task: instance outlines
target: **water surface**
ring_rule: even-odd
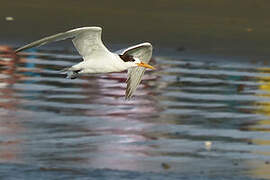
[[[61,174],[73,178],[80,176],[105,178],[107,173],[111,176],[142,179],[146,177],[165,177],[169,179],[202,177],[209,178],[236,177],[236,179],[257,178],[270,178],[269,172],[270,152],[269,116],[270,98],[270,70],[264,61],[245,61],[234,58],[201,58],[197,56],[185,56],[180,53],[165,55],[160,52],[154,55],[152,62],[159,69],[155,71],[147,71],[141,84],[132,100],[128,101],[124,100],[126,73],[116,73],[105,75],[86,76],[75,80],[65,79],[64,75],[59,74],[59,70],[72,65],[82,59],[75,52],[69,49],[54,50],[43,48],[26,51],[17,56],[11,48],[6,46],[1,46],[0,69],[0,162],[1,170],[8,174],[27,174],[34,179],[41,174],[47,174],[46,178],[54,177]]]

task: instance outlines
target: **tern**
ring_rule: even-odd
[[[139,44],[114,52],[110,52],[104,45],[101,38],[102,28],[100,27],[84,27],[80,28],[77,28],[40,39],[17,49],[16,53],[33,47],[37,47],[46,44],[50,42],[63,40],[67,39],[71,39],[75,47],[79,53],[83,57],[81,62],[70,67],[62,70],[63,73],[67,74],[67,78],[74,79],[83,74],[104,73],[120,72],[123,71],[128,70],[127,86],[125,95],[125,99],[130,99],[133,95],[139,84],[146,69],[147,68],[151,69],[155,69],[154,67],[148,64],[152,56],[152,45],[147,42]]]

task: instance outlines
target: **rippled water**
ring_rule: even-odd
[[[270,70],[265,62],[261,61],[253,62],[230,58],[203,60],[198,57],[182,57],[180,53],[173,56],[154,56],[153,62],[158,69],[157,71],[147,71],[143,81],[134,98],[127,102],[124,98],[126,73],[87,76],[74,80],[66,79],[58,71],[81,60],[73,51],[65,50],[48,50],[40,49],[23,52],[17,57],[9,47],[2,46],[0,68],[0,166],[12,174],[17,167],[22,174],[30,171],[28,166],[33,167],[37,177],[44,172],[58,172],[69,171],[71,178],[81,173],[78,169],[92,170],[99,175],[95,170],[104,168],[114,170],[111,174],[118,172],[131,172],[121,176],[128,178],[136,176],[132,172],[145,173],[140,176],[153,176],[147,172],[169,174],[164,176],[174,178],[176,174],[209,177],[222,177],[226,176],[258,178],[270,178],[269,170],[270,166]],[[28,168],[21,170],[21,166]]]

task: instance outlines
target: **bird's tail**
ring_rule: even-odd
[[[69,68],[65,68],[61,70],[60,71],[61,74],[66,74],[67,75],[66,78],[71,79],[76,79],[79,75],[80,70],[74,70],[74,68],[72,67],[67,67]]]

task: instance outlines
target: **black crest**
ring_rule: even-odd
[[[133,56],[126,54],[122,55],[119,55],[120,58],[125,62],[134,62],[135,60],[133,57]]]

